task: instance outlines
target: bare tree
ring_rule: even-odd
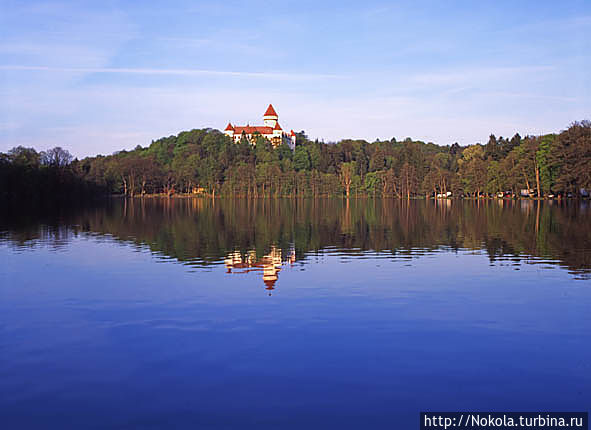
[[[56,167],[64,167],[70,164],[73,160],[73,156],[66,150],[60,147],[56,147],[40,153],[41,154],[41,163],[45,165]]]
[[[342,163],[340,169],[340,176],[341,182],[345,188],[346,193],[346,197],[349,198],[350,196],[350,187],[352,182],[352,178],[355,170],[353,162],[348,162],[346,163]]]

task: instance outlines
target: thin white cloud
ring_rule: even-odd
[[[591,26],[591,15],[583,15],[581,16],[574,16],[563,18],[551,19],[533,22],[521,22],[518,26],[506,28],[501,28],[497,29],[497,33],[512,33],[529,34],[533,31],[538,32],[548,33],[547,29],[552,29],[554,34],[567,30],[571,35],[573,30],[584,29]]]
[[[198,38],[176,37],[160,37],[156,39],[165,42],[171,42],[175,44],[181,44],[187,46],[195,47],[199,47],[213,44],[215,42],[211,39],[205,38]]]
[[[498,80],[504,80],[509,77],[524,76],[532,77],[532,74],[549,72],[557,68],[554,66],[543,65],[541,66],[496,67],[484,68],[486,67],[465,69],[454,71],[443,71],[435,73],[420,73],[410,77],[409,80],[416,83],[434,85],[439,84],[443,85],[450,84],[455,84],[475,81],[489,80],[493,79]]]
[[[198,69],[168,69],[146,68],[121,68],[99,67],[63,67],[41,66],[11,65],[0,65],[0,70],[11,71],[28,71],[51,72],[80,73],[132,74],[151,75],[201,76],[208,76],[206,75],[219,76],[257,78],[272,79],[291,80],[330,79],[340,79],[346,77],[341,75],[327,74],[291,73],[269,72],[255,72],[233,71]]]
[[[583,97],[577,97],[559,96],[544,94],[538,94],[518,92],[484,92],[480,95],[485,98],[488,97],[509,98],[518,99],[526,99],[543,100],[561,102],[569,103],[583,101]]]

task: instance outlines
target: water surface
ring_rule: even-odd
[[[4,208],[0,220],[0,423],[16,428],[418,428],[419,410],[591,410],[591,214],[588,202],[550,203],[499,201],[404,202],[388,200],[266,200],[112,200],[103,206],[43,212]]]

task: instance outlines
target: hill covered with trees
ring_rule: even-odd
[[[292,152],[285,144],[276,148],[259,135],[254,146],[245,141],[237,145],[217,129],[196,129],[154,141],[147,147],[137,146],[133,151],[121,151],[111,155],[72,160],[68,152],[60,148],[40,153],[31,148],[18,147],[0,156],[0,196],[7,199],[65,196],[117,194],[136,196],[151,194],[202,194],[214,196],[265,197],[373,196],[407,198],[429,196],[450,192],[455,196],[471,196],[509,191],[517,195],[521,189],[534,190],[535,195],[545,196],[557,193],[579,195],[581,188],[591,189],[591,121],[582,121],[557,134],[521,137],[518,133],[510,138],[490,136],[487,144],[476,144],[463,147],[456,144],[444,146],[409,139],[371,142],[345,139],[334,144],[309,140],[303,131],[298,133],[296,149]]]

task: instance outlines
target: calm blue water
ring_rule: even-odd
[[[38,219],[4,218],[0,239],[0,422],[5,429],[300,428],[418,428],[420,410],[591,410],[591,302],[589,214],[585,208],[500,206],[457,202],[447,207],[392,202],[371,212],[369,202],[316,208],[273,205],[262,207],[224,204],[152,203],[131,209],[116,201],[108,207]]]

